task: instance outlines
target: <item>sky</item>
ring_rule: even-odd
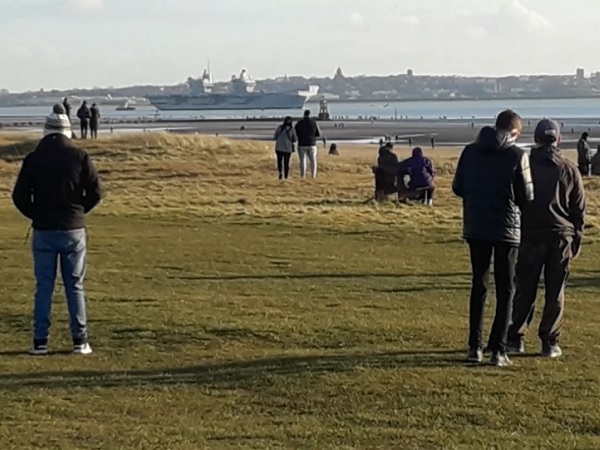
[[[256,79],[286,75],[332,76],[339,65],[346,75],[382,75],[403,73],[410,68],[417,74],[448,75],[571,74],[580,66],[588,72],[600,70],[600,59],[593,57],[600,47],[597,19],[600,15],[600,1],[596,0],[0,0],[0,87],[13,91],[119,86],[146,84],[175,84],[202,73],[210,59],[214,80],[226,80],[244,68]]]

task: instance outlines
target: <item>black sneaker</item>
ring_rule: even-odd
[[[470,349],[467,358],[467,362],[474,363],[481,363],[483,360],[483,353],[481,349]]]
[[[522,341],[509,341],[506,346],[506,349],[507,353],[514,354],[524,354],[525,352],[525,346],[524,341],[520,340]]]
[[[48,342],[49,341],[40,339],[41,340],[35,340],[34,338],[33,347],[29,350],[29,354],[35,356],[44,356],[49,354],[48,343]]]

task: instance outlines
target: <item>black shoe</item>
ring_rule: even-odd
[[[38,340],[34,339],[33,346],[29,351],[29,354],[35,356],[44,356],[49,354],[48,344],[48,340],[46,339],[40,339]]]
[[[481,363],[483,360],[483,354],[481,350],[477,348],[478,349],[470,349],[467,358],[467,362],[474,363]]]
[[[525,348],[524,341],[509,341],[506,346],[506,349],[507,353],[516,354],[524,354],[525,352]]]

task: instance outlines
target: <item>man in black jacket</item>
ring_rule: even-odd
[[[86,303],[83,283],[86,271],[86,258],[87,248],[84,215],[88,213],[100,202],[102,193],[98,175],[87,153],[73,145],[69,120],[62,105],[55,105],[52,114],[46,118],[43,138],[36,149],[24,159],[13,193],[13,202],[20,212],[31,221],[34,231],[33,242],[34,269],[36,280],[36,289],[34,305],[34,326],[33,347],[30,353],[36,355],[48,355],[48,339],[51,322],[51,306],[59,259],[70,318],[70,328],[74,346],[73,351],[77,354],[90,354],[92,350],[88,342]]]
[[[530,158],[532,175],[535,189],[535,201],[524,208],[523,212],[522,239],[516,270],[517,290],[511,324],[508,335],[508,352],[523,353],[525,333],[533,320],[538,287],[542,271],[544,272],[545,295],[545,305],[539,329],[539,337],[542,343],[542,356],[552,358],[560,357],[562,353],[559,343],[564,307],[564,292],[569,272],[570,261],[579,255],[584,231],[585,207],[585,193],[581,174],[574,163],[562,156],[558,147],[561,137],[559,123],[548,119],[540,121],[535,131],[536,147],[532,149]]]
[[[323,136],[316,119],[310,117],[311,113],[308,109],[304,114],[304,118],[299,121],[296,125],[295,130],[298,137],[298,151],[301,176],[304,180],[306,174],[307,158],[310,162],[312,178],[316,178],[317,174],[317,139]]]
[[[91,114],[86,101],[83,101],[81,106],[77,112],[77,116],[80,120],[81,138],[83,139],[87,139],[90,117],[91,119]]]
[[[462,235],[469,244],[473,277],[470,302],[469,362],[482,362],[482,338],[485,306],[492,255],[494,258],[494,272],[496,284],[496,313],[488,344],[493,365],[506,366],[512,364],[506,355],[506,340],[515,288],[514,280],[516,263],[520,241],[520,209],[533,199],[533,189],[528,154],[515,145],[522,128],[520,117],[515,112],[508,110],[498,115],[495,128],[483,127],[476,142],[466,147],[459,160],[453,183],[453,192],[463,199],[464,230]]]
[[[578,167],[580,172],[582,176],[590,176],[591,162],[593,156],[588,140],[589,136],[589,132],[584,132],[579,140],[577,145],[578,161]]]

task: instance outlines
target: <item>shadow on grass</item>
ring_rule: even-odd
[[[193,275],[178,275],[166,276],[169,279],[192,281],[228,281],[269,280],[291,280],[314,279],[337,279],[380,278],[437,278],[471,277],[470,273],[456,272],[457,273],[415,274],[381,273],[327,273],[305,274],[272,274],[240,275],[211,276]]]
[[[156,368],[145,370],[123,371],[65,371],[0,375],[0,390],[17,390],[29,387],[48,389],[99,387],[103,388],[120,387],[179,385],[180,384],[201,385],[229,388],[255,388],[273,384],[275,377],[289,377],[351,372],[360,368],[388,369],[443,368],[469,365],[464,361],[464,352],[453,350],[423,350],[421,351],[405,351],[368,354],[323,355],[280,357],[201,365],[179,368]]]

